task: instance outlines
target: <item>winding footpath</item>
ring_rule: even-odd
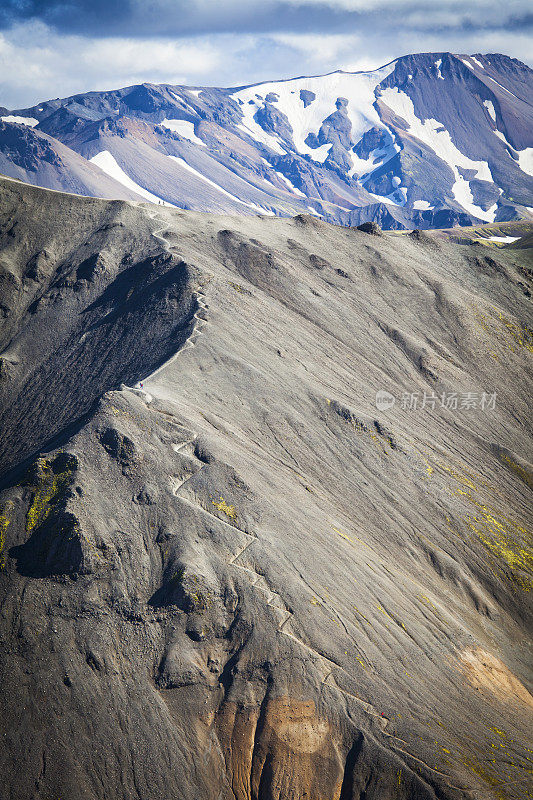
[[[153,399],[152,395],[143,388],[141,384],[154,377],[171,364],[186,350],[193,347],[201,334],[206,323],[207,309],[204,292],[197,290],[192,296],[196,303],[196,308],[192,316],[193,324],[192,330],[184,345],[180,348],[166,361],[155,370],[140,381],[133,387],[123,386],[124,389],[134,392],[142,396],[146,403],[150,404]],[[151,235],[161,243],[165,252],[172,256],[175,256],[174,249],[168,239],[163,235],[167,227],[166,225],[153,231]],[[162,221],[156,210],[148,209],[149,216],[154,220]]]
[[[321,681],[322,685],[340,693],[363,708],[366,714],[375,719],[382,735],[392,740],[391,745],[397,753],[400,753],[435,774],[447,780],[449,788],[459,791],[466,791],[467,787],[457,786],[449,783],[449,775],[431,766],[401,747],[399,743],[408,745],[407,741],[388,731],[390,719],[379,713],[371,703],[339,686],[335,678],[335,670],[339,670],[351,677],[345,669],[316,650],[293,633],[290,629],[290,622],[294,615],[281,596],[267,584],[265,577],[249,567],[237,563],[244,554],[259,538],[256,534],[248,533],[234,524],[227,522],[200,504],[178,494],[182,487],[205,467],[202,466],[184,479],[179,479],[174,484],[174,494],[182,502],[225,527],[247,538],[239,550],[228,558],[228,564],[244,572],[252,587],[264,593],[266,597],[266,605],[274,610],[280,617],[277,629],[278,635],[286,636],[301,648],[310,653],[322,663],[324,676]],[[195,438],[188,441],[175,445],[173,449],[178,452],[194,444]],[[472,796],[478,793],[470,790]]]
[[[228,564],[245,573],[252,586],[265,595],[266,605],[279,615],[277,633],[290,639],[301,648],[310,653],[322,663],[324,676],[321,682],[322,686],[342,694],[348,701],[357,703],[367,715],[375,719],[382,735],[390,739],[390,745],[397,752],[431,772],[446,780],[449,788],[463,792],[468,791],[471,797],[480,796],[480,790],[457,786],[449,783],[450,776],[429,765],[424,761],[403,749],[399,744],[408,745],[406,741],[387,730],[391,720],[378,712],[373,704],[340,687],[335,678],[335,670],[341,670],[350,678],[350,674],[341,666],[328,658],[298,637],[290,629],[290,623],[294,615],[281,596],[267,584],[264,576],[237,562],[243,555],[259,538],[256,534],[252,534],[226,521],[200,504],[178,494],[185,485],[205,467],[201,466],[198,470],[186,472],[185,477],[171,478],[173,493],[181,502],[208,516],[210,520],[231,529],[232,533],[244,536],[245,540],[239,550],[228,558]],[[152,395],[141,387],[141,383],[154,377],[177,359],[186,350],[194,346],[207,322],[206,318],[207,306],[204,292],[196,291],[193,296],[198,306],[193,315],[193,325],[191,333],[182,347],[169,359],[133,387],[122,387],[141,396],[148,405],[153,401]],[[166,252],[174,256],[172,245],[163,234],[166,229],[166,225],[154,231],[152,235],[161,242]],[[173,444],[172,448],[175,453],[182,453],[188,447],[192,457],[197,435],[188,440]],[[149,213],[153,220],[158,218],[158,212],[150,209]]]

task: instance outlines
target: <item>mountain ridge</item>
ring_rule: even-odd
[[[289,218],[211,215],[146,204],[78,197],[1,179],[0,454],[3,466],[16,466],[0,487],[0,713],[4,725],[1,791],[12,800],[160,800],[171,796],[189,800],[521,800],[531,795],[531,662],[528,638],[533,617],[530,536],[529,360],[533,350],[531,250],[456,242],[447,234],[366,231],[328,224],[309,214]],[[381,389],[397,398],[387,409],[376,402]]]
[[[377,220],[385,228],[426,228],[531,218],[533,205],[533,84],[528,66],[501,54],[467,56],[439,53],[402,56],[375,70],[352,72],[337,70],[322,76],[308,76],[221,89],[144,83],[117,90],[79,94],[12,112],[4,117],[26,119],[30,137],[46,133],[89,162],[91,173],[104,172],[112,182],[102,194],[108,197],[118,182],[124,191],[178,207],[226,213],[290,215],[309,212],[342,226]],[[46,184],[46,177],[9,166],[9,156],[4,156],[3,172],[37,183]],[[55,182],[66,181],[71,167],[67,160],[56,172]],[[3,134],[0,138],[0,155],[5,149]]]

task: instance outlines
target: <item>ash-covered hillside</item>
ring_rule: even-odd
[[[281,216],[310,213],[326,221],[349,225],[376,220],[384,229],[435,228],[533,218],[533,71],[515,59],[499,54],[466,56],[447,53],[407,55],[371,72],[335,72],[323,76],[298,78],[230,89],[144,84],[106,92],[90,92],[3,114],[0,130],[0,171],[36,185],[103,197],[147,200],[188,209],[253,216],[258,213]],[[37,160],[31,154],[42,150]]]
[[[14,800],[162,800],[520,800],[532,796],[530,735],[533,717],[530,633],[532,606],[530,398],[531,352],[531,253],[526,238],[466,245],[444,233],[384,233],[330,225],[307,214],[290,219],[218,216],[65,195],[3,180],[0,193],[1,298],[0,442],[4,475],[0,488],[0,712],[2,731],[0,796]]]

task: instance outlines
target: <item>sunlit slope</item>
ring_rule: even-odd
[[[9,347],[2,354],[2,393],[13,399],[2,432],[6,459],[22,458],[22,444],[13,442],[11,419],[23,430],[28,466],[5,482],[2,494],[2,718],[10,722],[0,760],[10,796],[82,798],[312,798],[386,800],[394,798],[523,798],[531,795],[531,581],[529,404],[531,317],[523,250],[459,244],[424,234],[379,236],[325,224],[309,215],[288,219],[222,217],[76,199],[18,187],[3,218],[4,275],[11,274]],[[55,214],[47,228],[36,226],[25,245],[35,208],[46,201]],[[61,229],[69,212],[80,225],[80,242],[66,242]],[[39,278],[29,278],[29,263],[44,248],[51,256]],[[15,414],[31,383],[34,392],[24,420]],[[60,410],[66,431],[47,446]],[[375,406],[380,389],[393,396],[394,404]],[[40,298],[26,310],[21,297]],[[31,356],[38,331],[43,345]],[[76,423],[76,406],[89,413]]]

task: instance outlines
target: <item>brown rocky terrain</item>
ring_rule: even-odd
[[[304,800],[518,800],[533,796],[531,632],[532,610],[530,383],[532,349],[530,248],[462,243],[434,233],[376,234],[327,224],[310,216],[233,218],[64,195],[2,179],[0,187],[0,449],[4,476],[0,485],[0,649],[2,743],[0,797],[12,800]],[[394,395],[395,405],[375,404],[380,389]]]

